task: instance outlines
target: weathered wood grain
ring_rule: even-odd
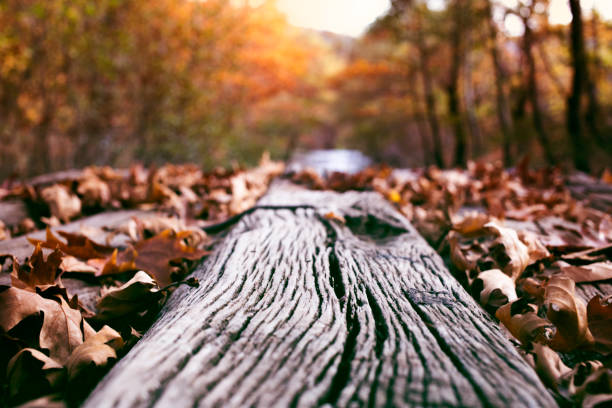
[[[453,278],[439,257],[404,219],[376,193],[341,193],[307,191],[286,182],[276,182],[259,205],[306,205],[314,207],[291,210],[260,209],[242,217],[209,258],[193,273],[200,281],[199,289],[179,288],[162,311],[160,317],[141,341],[115,366],[84,403],[85,407],[169,406],[173,407],[314,406],[327,405],[341,406],[555,406],[555,401],[497,326]],[[346,226],[323,216],[331,211],[346,218]]]

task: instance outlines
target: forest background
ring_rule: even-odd
[[[567,1],[573,16],[569,24],[551,24],[549,0],[445,0],[435,6],[424,0],[392,0],[389,9],[359,38],[294,27],[271,0],[221,0],[5,0],[0,3],[0,180],[95,164],[127,167],[136,160],[148,165],[169,162],[192,162],[208,168],[233,162],[254,163],[266,149],[276,158],[284,158],[296,149],[355,148],[391,165],[409,167],[436,164],[442,167],[465,164],[470,159],[503,160],[508,167],[528,152],[536,165],[553,164],[598,173],[612,160],[612,23],[576,0]]]

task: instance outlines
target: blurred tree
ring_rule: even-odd
[[[587,64],[584,43],[584,35],[580,2],[579,0],[569,0],[570,9],[572,13],[571,32],[571,49],[573,76],[572,77],[572,91],[567,101],[567,119],[569,135],[572,143],[574,164],[577,169],[585,171],[589,171],[589,145],[584,134],[584,126],[582,116],[582,99],[585,89],[587,73]]]

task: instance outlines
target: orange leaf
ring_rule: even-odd
[[[49,228],[47,228],[45,241],[28,238],[29,242],[35,245],[40,245],[45,248],[54,249],[59,248],[60,250],[68,255],[83,259],[100,258],[105,258],[113,252],[113,248],[111,247],[99,244],[91,240],[84,235],[78,234],[74,234],[62,231],[57,232],[68,241],[65,243],[54,235]]]
[[[11,274],[12,285],[15,287],[35,292],[37,287],[44,289],[57,283],[57,279],[59,275],[59,267],[62,261],[62,252],[57,249],[45,259],[40,244],[37,244],[31,257],[24,265],[19,266],[15,258],[13,261],[13,271]]]

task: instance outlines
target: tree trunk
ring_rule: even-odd
[[[454,165],[459,166],[463,166],[466,162],[466,136],[461,113],[459,99],[459,89],[460,71],[462,52],[461,40],[462,34],[461,13],[458,2],[456,1],[452,4],[452,9],[454,29],[450,31],[452,52],[449,79],[447,85],[448,107],[448,111],[450,119],[455,136],[455,146]]]
[[[592,62],[592,69],[587,75],[587,92],[588,102],[585,114],[585,121],[588,129],[598,146],[608,151],[612,155],[612,141],[607,133],[603,131],[599,124],[601,119],[601,110],[598,98],[597,86],[597,82],[600,77],[602,70],[601,63],[601,59],[599,55],[599,47],[600,43],[598,26],[599,22],[598,13],[593,9],[591,21],[593,39]]]
[[[428,52],[425,48],[424,40],[420,31],[417,35],[417,44],[419,55],[419,66],[423,84],[423,88],[426,110],[427,120],[428,120],[431,132],[433,144],[433,154],[436,165],[441,168],[445,168],[441,144],[439,124],[436,112],[436,105],[433,90],[433,86],[431,77],[429,73],[428,62]]]
[[[463,79],[463,98],[467,123],[471,137],[472,153],[471,151],[472,157],[479,158],[483,151],[482,133],[479,125],[476,113],[476,107],[474,97],[474,90],[472,80],[472,75],[473,63],[471,55],[466,55],[464,60]],[[466,49],[471,49],[473,45],[471,35],[468,31],[466,34]]]
[[[506,94],[504,88],[506,81],[506,77],[499,54],[497,43],[497,29],[493,19],[491,3],[490,0],[487,3],[487,9],[489,32],[489,38],[491,42],[490,51],[494,72],[496,95],[497,114],[500,128],[502,133],[502,151],[504,164],[507,168],[512,165],[512,159],[511,144],[513,129],[512,119]]]
[[[588,154],[588,146],[585,141],[582,121],[581,102],[585,86],[587,72],[586,67],[586,57],[584,49],[584,37],[581,14],[580,0],[570,0],[569,3],[572,14],[571,31],[571,56],[573,72],[572,81],[572,90],[567,102],[567,125],[571,143],[573,148],[573,159],[576,169],[584,171],[589,171]]]
[[[523,19],[525,28],[523,40],[523,50],[525,57],[525,61],[527,65],[527,96],[532,109],[532,117],[534,129],[544,153],[546,161],[550,164],[555,164],[556,161],[552,151],[552,147],[543,124],[543,115],[540,107],[537,82],[535,58],[533,52],[533,33],[528,23],[528,19]]]

